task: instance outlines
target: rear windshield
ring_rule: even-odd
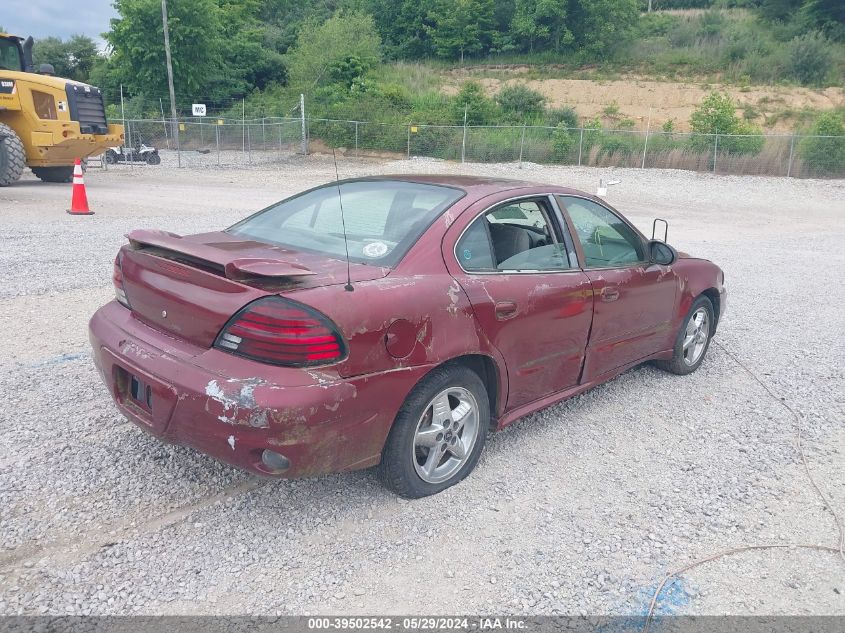
[[[448,187],[399,181],[356,181],[324,186],[275,204],[227,229],[228,233],[292,249],[323,254],[334,258],[345,259],[344,220],[350,261],[394,267],[420,236],[443,211],[464,195],[463,191]]]

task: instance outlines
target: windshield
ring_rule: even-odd
[[[339,197],[337,184],[326,185],[276,204],[227,229],[229,233],[296,250],[314,252],[345,260],[344,219],[350,261],[394,267],[420,236],[443,211],[464,195],[464,191],[448,187],[399,181],[372,180],[341,183]]]
[[[0,69],[17,71],[21,71],[22,65],[20,50],[17,41],[8,39],[0,39]]]

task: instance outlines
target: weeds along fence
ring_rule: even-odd
[[[459,126],[396,124],[312,118],[268,118],[254,119],[183,119],[175,126],[167,120],[125,120],[127,145],[142,143],[160,148],[165,165],[198,166],[245,166],[286,160],[295,154],[324,153],[335,149],[341,156],[394,158],[428,157],[461,162],[529,163],[610,167],[679,169],[721,174],[779,176],[813,178],[845,178],[845,137],[833,136],[696,134],[646,131],[526,126]],[[176,128],[179,142],[177,151]]]

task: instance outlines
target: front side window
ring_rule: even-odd
[[[464,191],[448,187],[400,181],[373,180],[341,183],[339,195],[337,184],[326,185],[278,203],[227,229],[229,233],[288,248],[322,254],[339,259],[345,259],[344,225],[350,261],[391,267],[396,265],[415,242],[437,217],[464,195]]]
[[[591,268],[623,266],[644,261],[644,251],[642,241],[636,233],[616,215],[604,207],[590,200],[572,197],[562,196],[560,199],[569,214],[584,251],[585,267]]]
[[[57,115],[55,101],[52,95],[39,91],[33,90],[32,94],[35,112],[38,117],[43,120],[57,120]]]
[[[544,271],[565,270],[570,268],[565,246],[558,240],[549,218],[545,204],[539,201],[531,200],[500,206],[477,218],[464,233],[456,247],[456,254],[462,267],[468,271]]]

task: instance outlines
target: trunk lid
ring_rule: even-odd
[[[305,289],[346,283],[346,262],[315,254],[294,251],[252,240],[243,240],[223,232],[208,233],[184,237],[161,231],[133,231],[128,236],[130,244],[122,248],[121,268],[124,288],[135,317],[158,330],[168,332],[199,346],[210,347],[218,334],[231,317],[247,303],[267,295],[278,294],[288,295]],[[353,263],[349,271],[353,282],[385,277],[390,269]]]

